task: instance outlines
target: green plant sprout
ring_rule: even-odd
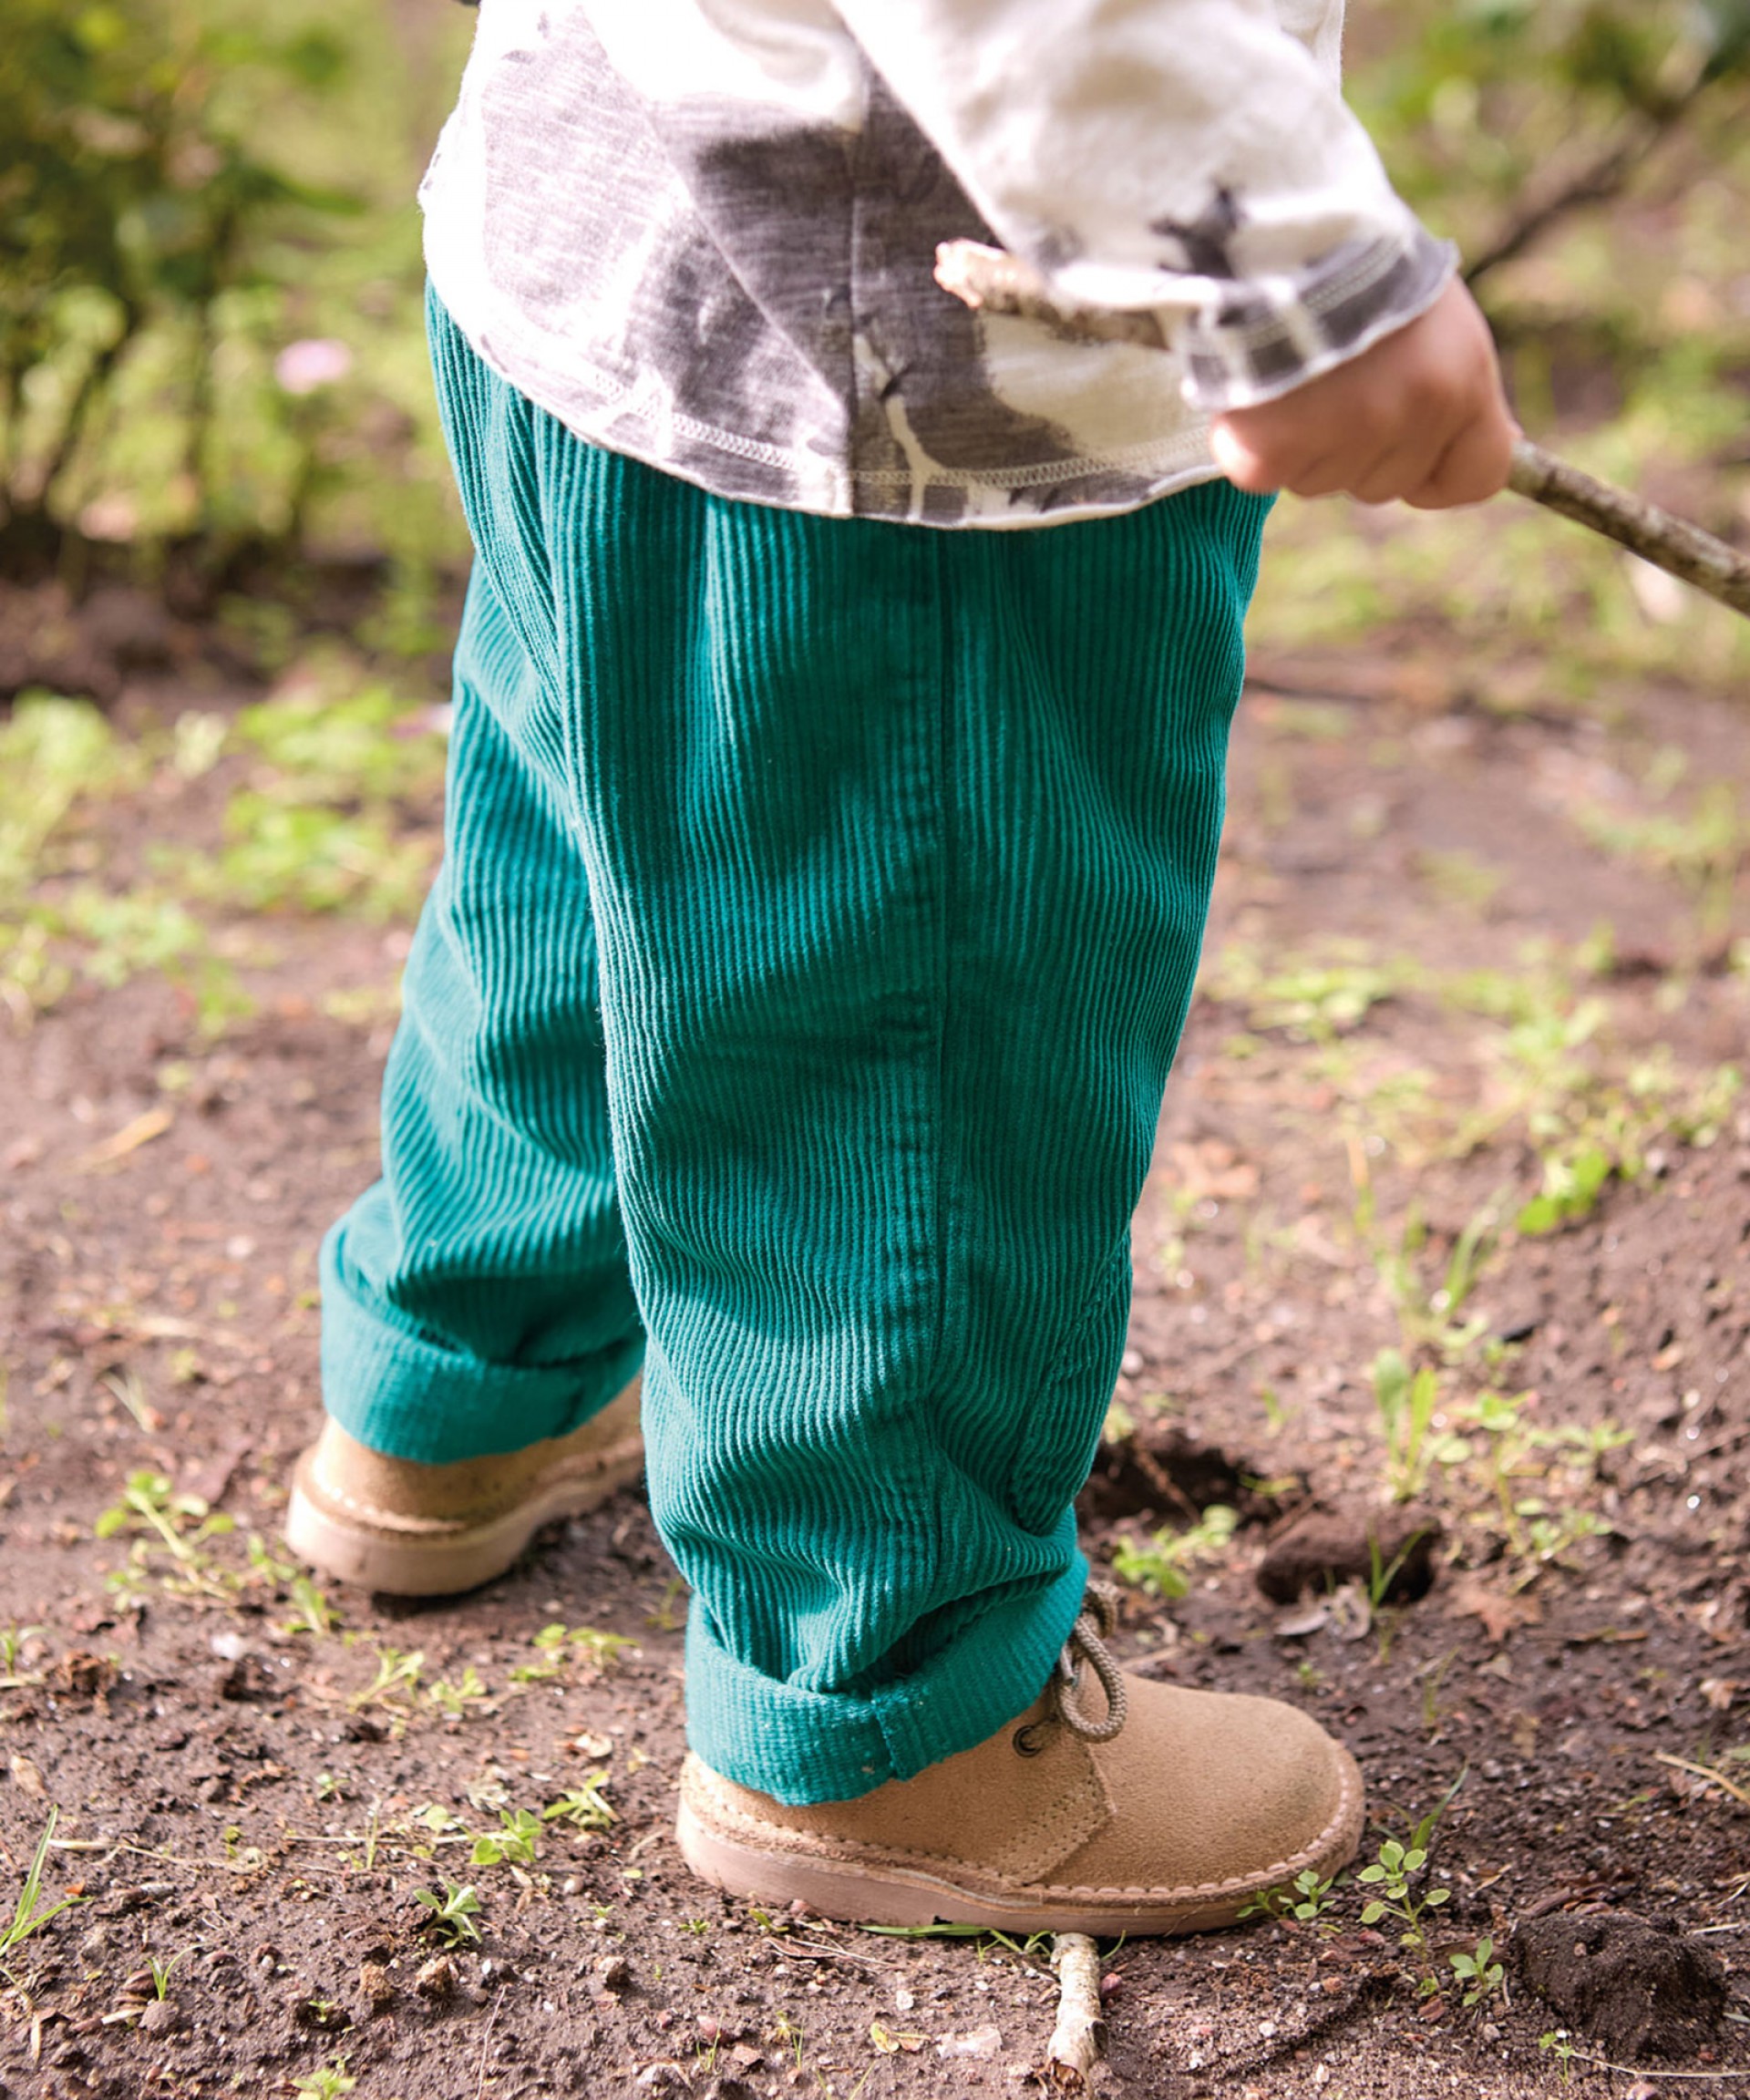
[[[46,1639],[48,1630],[39,1625],[7,1625],[0,1628],[0,1689],[19,1689],[41,1681],[37,1674],[19,1674],[19,1665],[22,1651],[30,1642]]]
[[[791,2052],[795,2068],[799,2071],[801,2067],[805,2038],[805,2032],[801,2024],[791,2017],[787,2011],[780,2009],[777,2014],[772,2031],[772,2040]]]
[[[1473,1952],[1452,1951],[1447,1958],[1457,1981],[1466,1986],[1460,2001],[1465,2007],[1472,2009],[1505,1987],[1505,1968],[1495,1958],[1493,1937],[1486,1935],[1479,1940]]]
[[[500,1830],[475,1835],[469,1857],[470,1865],[534,1864],[542,1819],[525,1808],[500,1811]]]
[[[355,2089],[358,2081],[347,2074],[345,2056],[337,2055],[321,2068],[292,2078],[293,2091],[305,2100],[336,2100]]]
[[[429,1704],[453,1719],[460,1719],[468,1710],[488,1701],[489,1693],[472,1665],[467,1665],[459,1682],[453,1684],[447,1680],[439,1680],[427,1688],[426,1696]]]
[[[1231,1541],[1239,1522],[1238,1513],[1227,1505],[1210,1504],[1196,1524],[1180,1533],[1163,1527],[1146,1543],[1127,1537],[1116,1543],[1112,1568],[1119,1580],[1153,1596],[1168,1600],[1186,1597],[1191,1586],[1189,1570],[1201,1562],[1220,1558]]]
[[[608,1773],[603,1769],[590,1773],[578,1787],[566,1791],[542,1809],[542,1822],[562,1821],[580,1832],[604,1829],[616,1820],[615,1811],[603,1797],[603,1790],[609,1783]]]
[[[1480,1446],[1481,1476],[1494,1504],[1502,1538],[1519,1568],[1510,1587],[1521,1590],[1549,1564],[1560,1561],[1573,1546],[1609,1529],[1606,1523],[1579,1500],[1580,1491],[1596,1479],[1602,1458],[1632,1440],[1632,1434],[1612,1421],[1546,1428],[1527,1419],[1537,1395],[1528,1391],[1510,1397],[1490,1389],[1455,1407],[1454,1415]],[[1550,1488],[1552,1466],[1562,1466],[1570,1477],[1559,1484],[1559,1514],[1551,1516],[1545,1493],[1526,1493],[1527,1486]]]
[[[677,1575],[665,1580],[662,1595],[654,1610],[646,1615],[645,1623],[656,1632],[672,1632],[679,1631],[685,1621],[685,1613],[675,1609],[686,1591],[685,1579]]]
[[[1461,1318],[1498,1240],[1502,1195],[1498,1194],[1476,1211],[1457,1236],[1438,1283],[1429,1292],[1422,1281],[1421,1257],[1427,1242],[1427,1228],[1419,1210],[1412,1205],[1395,1245],[1377,1245],[1374,1253],[1374,1265],[1395,1306],[1405,1349],[1431,1348],[1449,1365],[1462,1360],[1488,1331],[1485,1317]],[[1364,1204],[1357,1212],[1364,1237],[1371,1233],[1371,1205]]]
[[[68,1892],[58,1900],[39,1909],[43,1874],[58,1819],[58,1808],[51,1804],[44,1828],[9,1920],[0,1926],[0,1972],[11,1973],[6,1968],[6,1958],[63,1910],[87,1899]]]
[[[340,1623],[338,1615],[319,1586],[307,1574],[296,1573],[291,1577],[288,1586],[294,1609],[292,1617],[282,1622],[281,1631],[289,1634],[305,1634],[320,1638],[334,1632]]]
[[[472,1885],[459,1887],[445,1879],[442,1894],[425,1889],[415,1891],[415,1899],[430,1913],[424,1922],[446,1945],[452,1947],[478,1943],[481,1936],[473,1920],[482,1907]]]
[[[1582,2054],[1568,2039],[1565,2030],[1546,2031],[1539,2036],[1539,2051],[1554,2054],[1560,2066],[1561,2082],[1564,2087],[1571,2084],[1573,2062]]]
[[[569,1628],[556,1621],[546,1626],[530,1638],[539,1660],[511,1669],[510,1682],[519,1686],[559,1678],[571,1663],[582,1664],[590,1674],[605,1674],[627,1650],[636,1653],[636,1644],[631,1638],[589,1627]]]
[[[1327,1914],[1336,1907],[1335,1878],[1321,1878],[1313,1868],[1302,1869],[1291,1883],[1261,1893],[1251,1900],[1238,1914],[1241,1920],[1263,1918],[1292,1920],[1314,1927],[1323,1934],[1335,1933],[1339,1927]]]
[[[1394,1500],[1407,1503],[1425,1491],[1434,1465],[1454,1465],[1470,1455],[1464,1439],[1436,1431],[1433,1426],[1440,1403],[1440,1375],[1426,1364],[1413,1372],[1401,1352],[1388,1348],[1378,1353],[1372,1370],[1376,1408],[1385,1440],[1387,1484]]]
[[[1356,1880],[1381,1891],[1365,1904],[1360,1920],[1364,1926],[1372,1926],[1388,1916],[1400,1923],[1399,1943],[1415,1957],[1421,1971],[1419,1992],[1424,1998],[1436,1995],[1441,1985],[1433,1963],[1426,1930],[1426,1916],[1450,1900],[1451,1889],[1416,1885],[1427,1868],[1431,1833],[1463,1785],[1467,1772],[1462,1768],[1438,1803],[1415,1827],[1406,1844],[1389,1838],[1381,1843],[1375,1860],[1358,1871]]]
[[[417,1688],[425,1660],[423,1651],[398,1651],[389,1646],[375,1652],[377,1668],[372,1682],[348,1696],[347,1707],[355,1712],[377,1704],[395,1711],[399,1704],[410,1698]]]
[[[153,1533],[181,1565],[191,1572],[203,1569],[207,1559],[199,1549],[206,1539],[232,1532],[234,1520],[221,1513],[213,1513],[205,1499],[194,1494],[174,1494],[171,1481],[164,1475],[145,1468],[130,1473],[117,1503],[100,1513],[94,1525],[95,1537],[102,1540],[129,1531]]]

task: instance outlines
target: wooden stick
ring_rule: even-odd
[[[1617,542],[1636,555],[1700,590],[1750,618],[1750,559],[1706,531],[1613,485],[1597,479],[1522,438],[1516,444],[1508,484],[1514,491]]]
[[[1080,1933],[1054,1934],[1052,1959],[1060,1977],[1060,1999],[1057,2021],[1047,2047],[1047,2073],[1055,2088],[1065,2094],[1082,2094],[1090,2090],[1093,2070],[1104,2053],[1107,2031],[1101,2008],[1099,1956],[1094,1940]]]
[[[1750,559],[1718,538],[1612,484],[1601,481],[1522,438],[1515,445],[1508,485],[1514,492],[1588,528],[1750,618]],[[1169,346],[1159,319],[1153,312],[1059,305],[1030,267],[1002,251],[962,240],[939,247],[935,274],[943,288],[973,308],[1031,319],[1078,339],[1122,342],[1160,350]]]

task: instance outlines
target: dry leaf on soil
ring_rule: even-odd
[[[1513,1593],[1492,1589],[1476,1575],[1465,1575],[1455,1581],[1446,1608],[1449,1617],[1474,1616],[1480,1621],[1489,1639],[1498,1643],[1515,1628],[1539,1622],[1543,1615],[1538,1601],[1524,1592]]]

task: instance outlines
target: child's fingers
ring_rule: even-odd
[[[1414,508],[1446,509],[1487,501],[1507,485],[1517,427],[1503,411],[1473,419],[1439,458],[1424,483],[1405,494],[1403,500]]]
[[[1218,419],[1211,428],[1210,442],[1213,457],[1228,479],[1244,491],[1260,494],[1300,488],[1301,480],[1325,458],[1328,447],[1309,432],[1291,427],[1278,429],[1268,407],[1240,411]]]
[[[1431,436],[1422,431],[1402,438],[1350,479],[1347,491],[1361,502],[1377,505],[1405,498],[1428,484],[1449,449],[1448,432],[1438,428]]]

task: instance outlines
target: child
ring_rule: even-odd
[[[639,1364],[652,1509],[692,1592],[680,1842],[697,1871],[734,1892],[865,1920],[1158,1933],[1227,1922],[1259,1890],[1350,1858],[1361,1831],[1361,1779],[1349,1755],[1293,1708],[1125,1678],[1109,1659],[1110,1601],[1088,1587],[1073,1518],[1123,1349],[1129,1229],[1195,968],[1220,829],[1225,741],[1269,489],[1465,503],[1502,485],[1512,434],[1486,327],[1339,99],[1335,0],[486,0],[468,77],[424,188],[438,395],[479,558],[458,649],[446,858],[421,922],[386,1083],[383,1172],[324,1248],[325,1429],[297,1471],[288,1537],[328,1572],[407,1592],[455,1590],[501,1571],[549,1516],[588,1507],[638,1467]],[[1079,342],[1039,321],[973,315],[932,282],[939,242],[999,239],[1072,302],[1156,309],[1175,350]]]

